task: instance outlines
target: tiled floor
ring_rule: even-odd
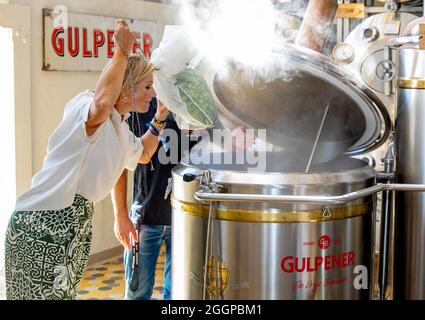
[[[6,299],[5,284],[5,271],[3,267],[0,271],[0,300],[4,300]]]
[[[122,300],[125,292],[124,269],[122,257],[119,257],[94,265],[88,267],[82,281],[81,280],[80,290],[77,299],[84,300]],[[152,296],[153,300],[163,300],[163,279],[165,259],[165,247],[162,245],[157,264],[154,289]]]

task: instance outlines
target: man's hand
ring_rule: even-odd
[[[116,237],[119,241],[127,250],[131,250],[132,246],[132,240],[133,238],[133,242],[137,237],[137,234],[134,226],[130,218],[126,215],[124,215],[126,216],[115,220],[114,227],[114,232]]]
[[[238,149],[242,149],[242,150],[250,148],[255,142],[254,130],[247,130],[247,128],[240,126],[235,129],[231,132],[232,140],[232,146],[233,150]]]

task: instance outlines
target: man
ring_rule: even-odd
[[[171,216],[170,189],[166,187],[171,181],[171,172],[176,163],[161,164],[158,158],[158,153],[166,151],[168,156],[170,151],[175,152],[174,148],[179,148],[181,132],[173,118],[170,114],[166,121],[165,128],[175,130],[179,139],[175,141],[162,142],[153,156],[150,164],[140,165],[136,168],[134,175],[133,201],[129,217],[126,203],[127,191],[127,170],[124,171],[112,192],[112,198],[114,207],[115,221],[114,231],[117,238],[125,248],[124,258],[126,287],[125,299],[136,300],[150,300],[155,280],[155,269],[161,246],[165,241],[166,255],[164,275],[164,289],[163,296],[164,300],[169,300],[171,296]],[[128,120],[129,126],[136,136],[140,136],[148,130],[147,125],[156,112],[156,99],[153,99],[146,113],[133,113]],[[139,241],[137,270],[133,270],[132,239],[138,239],[134,224],[140,224],[138,235]],[[178,158],[180,162],[180,149]]]

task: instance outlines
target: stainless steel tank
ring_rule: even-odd
[[[275,147],[266,152],[266,171],[250,171],[246,164],[215,164],[210,161],[194,165],[189,158],[173,170],[173,206],[172,299],[358,299],[369,296],[368,272],[370,272],[371,229],[376,179],[376,172],[363,161],[349,157],[376,149],[389,137],[390,118],[384,105],[365,85],[325,56],[307,49],[287,45],[274,50],[274,55],[292,65],[296,70],[290,77],[266,82],[258,78],[251,82],[243,81],[243,70],[230,68],[230,77],[224,80],[217,77],[214,72],[206,72],[207,81],[215,97],[221,116],[231,123],[257,129],[266,128],[268,141]],[[354,196],[337,202],[275,202],[272,197],[289,196],[336,197],[354,192]],[[208,203],[199,200],[199,192],[207,189],[215,185],[219,197],[239,195],[236,201],[219,200]],[[306,170],[309,156],[316,145],[318,149],[310,168]],[[367,194],[355,193],[369,187],[373,188]],[[329,119],[321,116],[329,110]],[[318,126],[322,133],[317,140]],[[364,274],[360,280],[355,272]],[[210,159],[214,159],[216,154],[210,154]]]
[[[424,142],[425,114],[424,110],[425,100],[425,50],[419,50],[418,44],[407,44],[398,49],[398,73],[396,135],[396,179],[398,183],[412,183],[421,184],[425,183],[425,155]],[[425,250],[422,246],[425,242],[425,195],[421,193],[398,193],[396,198],[398,222],[398,230],[397,272],[398,276],[396,285],[399,298],[408,299],[425,299]]]
[[[219,293],[224,299],[357,299],[368,297],[368,291],[355,287],[355,266],[364,266],[369,271],[371,213],[373,209],[373,196],[368,196],[343,205],[324,206],[318,205],[258,203],[218,203],[216,209],[216,222],[213,226],[217,241],[216,254],[208,254],[207,283],[207,297],[215,298],[216,290],[213,262],[218,257],[220,267],[218,275]],[[270,154],[267,159],[272,162],[276,156],[283,161],[279,172],[249,173],[221,166],[217,168],[207,166],[213,181],[223,186],[223,192],[239,194],[306,195],[340,195],[375,185],[375,171],[363,161],[347,157],[338,161],[312,168],[314,174],[297,173],[297,168],[292,168],[284,165],[286,159],[284,155]],[[209,206],[194,199],[195,192],[200,189],[204,170],[193,166],[181,164],[173,172],[173,232],[172,293],[173,299],[202,299]]]
[[[396,104],[394,79],[396,74],[396,50],[389,47],[389,42],[403,34],[411,22],[417,19],[416,15],[410,13],[394,11],[372,15],[354,28],[343,42],[336,45],[333,50],[333,56],[336,61],[349,70],[358,78],[362,80],[380,99],[387,108],[393,123],[395,118],[395,104]],[[381,198],[379,193],[375,224],[377,238],[373,242],[375,247],[374,262],[379,265],[379,260],[387,260],[385,266],[388,271],[387,278],[388,284],[385,289],[381,289],[383,280],[376,277],[373,281],[375,289],[375,297],[382,296],[391,300],[394,296],[393,287],[394,247],[395,217],[394,206],[388,217],[381,216]],[[368,159],[376,171],[384,171],[384,160],[391,138],[386,143],[372,152],[359,156]],[[388,258],[385,258],[386,254],[380,254],[384,249],[380,239],[381,231],[381,226],[388,224],[390,241]]]

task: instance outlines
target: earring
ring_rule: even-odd
[[[129,97],[125,96],[121,98],[121,102],[125,104],[129,103],[128,102],[128,98]]]

